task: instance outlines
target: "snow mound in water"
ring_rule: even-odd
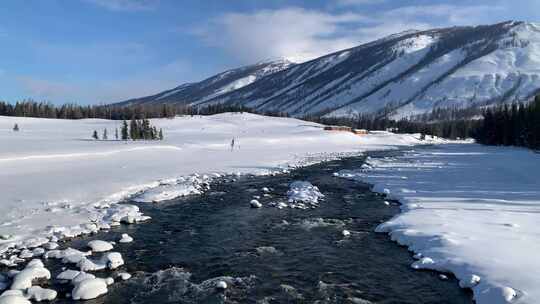
[[[289,207],[293,208],[304,209],[317,207],[319,199],[323,198],[324,196],[317,187],[306,181],[296,181],[291,183],[287,192]]]
[[[133,238],[127,234],[122,234],[121,236],[121,240],[120,238],[119,243],[128,243],[133,242]]]
[[[107,268],[113,270],[125,264],[120,253],[116,252],[110,252],[103,255],[100,260],[96,261],[86,258],[81,259],[77,265],[81,271],[93,271],[102,270]]]
[[[57,291],[50,289],[46,289],[39,286],[32,286],[27,290],[26,295],[29,299],[32,299],[39,302],[42,301],[51,301],[55,299],[57,295]]]
[[[114,282],[112,278],[103,279],[99,278],[90,278],[81,281],[76,284],[72,292],[72,298],[75,300],[87,300],[96,298],[108,292],[107,286]]]
[[[281,255],[282,253],[274,247],[270,246],[259,246],[261,247],[257,247],[256,250],[257,254],[262,255]]]
[[[110,243],[105,241],[99,240],[92,240],[94,241],[90,241],[87,245],[93,252],[102,252],[109,251],[113,249],[113,245]]]

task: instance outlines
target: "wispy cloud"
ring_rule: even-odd
[[[114,11],[142,11],[151,10],[155,9],[158,5],[160,0],[83,0],[85,1],[102,7]]]
[[[499,4],[494,3],[490,5],[462,5],[442,4],[415,6],[406,6],[397,8],[387,11],[381,15],[385,18],[391,18],[391,20],[398,20],[414,22],[421,20],[432,20],[433,24],[441,26],[460,25],[476,25],[485,22],[489,22],[491,14],[500,12],[504,12],[507,8]]]
[[[235,13],[225,14],[202,27],[198,29],[195,33],[210,45],[225,49],[231,54],[248,62],[270,58],[287,58],[293,61],[305,61],[329,52],[353,46],[357,41],[341,34],[349,24],[361,21],[364,17],[358,14],[347,13],[339,14],[331,14],[323,12],[298,8],[285,8],[276,10],[262,10],[251,14]]]
[[[263,59],[279,57],[301,62],[335,51],[351,47],[396,33],[411,29],[423,30],[436,27],[489,23],[489,14],[504,12],[504,7],[496,4],[488,5],[463,5],[439,4],[438,5],[398,6],[390,10],[370,11],[370,14],[355,13],[363,10],[330,11],[311,10],[293,7],[271,10],[262,10],[249,13],[227,13],[199,28],[194,32],[209,45],[220,48],[248,63]],[[338,3],[352,5],[381,3],[386,0],[338,0]]]

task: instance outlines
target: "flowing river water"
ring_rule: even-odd
[[[84,303],[363,303],[472,303],[470,292],[460,289],[455,279],[441,280],[435,272],[411,270],[412,255],[404,248],[391,241],[387,235],[374,233],[374,227],[400,212],[397,204],[386,205],[383,198],[369,191],[367,185],[335,177],[331,174],[343,169],[360,168],[364,157],[353,157],[297,169],[288,174],[273,176],[243,177],[233,181],[229,178],[216,182],[204,195],[190,196],[159,204],[138,204],[145,214],[153,217],[150,222],[116,228],[108,232],[74,240],[66,245],[81,249],[90,239],[117,240],[122,233],[128,233],[136,240],[132,243],[115,245],[115,251],[121,252],[126,263],[121,269],[134,275],[131,279],[111,285],[108,295]],[[298,209],[267,207],[270,202],[285,201],[289,184],[296,180],[308,181],[317,186],[325,196],[318,208],[304,210]],[[261,196],[260,202],[265,206],[259,209],[250,208],[249,203],[253,196]],[[71,303],[63,297],[62,286],[52,286],[61,291],[56,303]],[[218,281],[225,281],[229,287],[223,291],[215,288]],[[263,197],[262,187],[270,188],[268,195]],[[344,237],[343,230],[351,231],[351,236]],[[387,156],[389,152],[372,154]],[[98,276],[111,275],[97,272]],[[54,269],[62,266],[48,265]]]

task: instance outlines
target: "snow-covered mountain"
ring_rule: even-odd
[[[318,113],[334,116],[346,116],[358,113],[388,113],[395,117],[424,113],[435,108],[456,106],[461,107],[527,100],[540,90],[540,24],[510,21],[498,24],[472,27],[456,27],[423,31],[407,31],[349,49],[330,54],[301,64],[273,63],[252,66],[226,72],[199,83],[186,85],[155,95],[130,102],[178,102],[196,105],[206,105],[218,103],[230,103],[241,104],[261,110],[284,111],[296,116]],[[203,90],[208,84],[212,88]],[[211,85],[216,81],[220,85]]]
[[[186,104],[195,104],[204,102],[218,98],[223,95],[249,85],[263,77],[280,71],[289,67],[294,64],[286,60],[277,60],[273,61],[263,62],[252,65],[226,71],[199,82],[183,84],[175,88],[150,96],[128,100],[119,104],[125,105],[161,103]]]

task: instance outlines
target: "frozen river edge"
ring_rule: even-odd
[[[540,296],[539,284],[540,263],[535,256],[540,244],[538,228],[540,205],[540,194],[537,174],[540,169],[540,155],[528,150],[515,148],[490,147],[473,144],[451,144],[409,150],[394,157],[369,158],[361,170],[353,171],[344,170],[335,175],[371,184],[374,191],[401,203],[401,213],[378,227],[376,231],[389,234],[392,239],[415,253],[416,262],[411,265],[414,269],[427,269],[454,274],[460,281],[460,287],[473,289],[476,303],[536,303]]]

